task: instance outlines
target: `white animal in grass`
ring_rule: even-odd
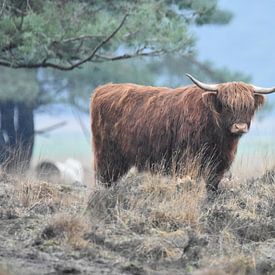
[[[60,181],[61,182],[71,184],[84,185],[83,180],[84,182],[84,173],[82,164],[78,160],[70,158],[63,162],[57,161],[58,162],[44,161],[40,162],[36,167],[36,173],[39,178],[42,178],[48,180]]]

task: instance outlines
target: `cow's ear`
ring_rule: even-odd
[[[222,106],[217,97],[217,93],[215,92],[204,92],[202,95],[202,99],[205,106],[209,108],[211,111],[220,113],[222,110]]]
[[[255,106],[256,109],[260,108],[262,105],[263,107],[263,105],[265,101],[265,97],[263,95],[259,94],[254,94]]]

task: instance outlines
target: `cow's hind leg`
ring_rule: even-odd
[[[118,180],[125,174],[126,174],[130,167],[129,163],[127,163],[123,157],[117,154],[110,156],[110,155],[106,158],[101,158],[97,159],[95,167],[96,179],[108,187],[109,187]]]

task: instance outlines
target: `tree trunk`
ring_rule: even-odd
[[[34,127],[34,116],[33,107],[29,106],[24,103],[19,103],[17,104],[18,110],[18,118],[17,135],[17,139],[16,141],[19,153],[18,157],[18,161],[20,165],[24,170],[29,168],[32,155],[33,151],[34,141],[34,134],[35,136]]]
[[[9,172],[13,171],[22,172],[29,168],[30,163],[32,155],[34,142],[34,120],[33,107],[29,106],[24,103],[2,102],[0,105],[1,115],[0,148],[0,163],[5,170]],[[17,109],[17,112],[14,110]]]
[[[1,149],[0,164],[4,166],[8,166],[11,161],[12,163],[13,156],[15,151],[16,143],[16,134],[14,122],[14,103],[10,102],[2,102],[1,104],[0,102],[1,118]]]

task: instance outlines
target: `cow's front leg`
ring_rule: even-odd
[[[218,191],[218,186],[223,176],[217,175],[213,176],[211,178],[207,178],[205,181],[206,183],[206,187],[207,193],[211,192],[212,193],[217,193]]]
[[[224,174],[226,170],[221,170],[223,171],[217,171],[211,174],[204,178],[206,186],[207,193],[209,196],[216,195],[219,193],[219,187],[218,189],[219,184],[223,178]]]

